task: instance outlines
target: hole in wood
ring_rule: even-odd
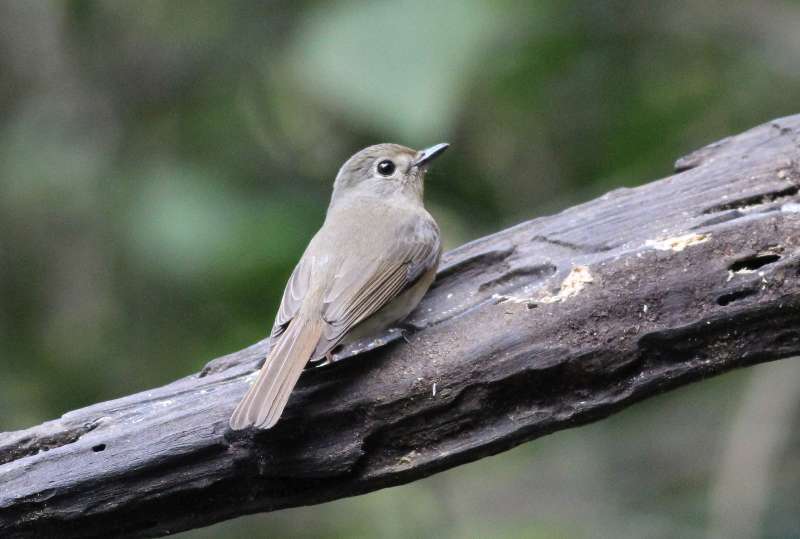
[[[722,295],[717,298],[717,303],[721,306],[725,306],[730,304],[734,302],[756,294],[756,290],[750,289],[746,289],[744,290],[740,290],[725,294]]]
[[[774,254],[763,254],[736,261],[729,268],[732,272],[747,271],[754,271],[765,266],[776,262],[780,259],[780,255]]]
[[[106,448],[106,444],[100,444],[93,446],[92,449],[93,452],[101,452],[105,450]]]

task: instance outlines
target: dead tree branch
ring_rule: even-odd
[[[407,344],[401,341],[304,374],[283,418],[274,430],[230,436],[226,422],[264,353],[265,342],[211,362],[204,371],[156,389],[81,409],[27,430],[0,434],[0,537],[62,537],[155,536],[201,526],[248,513],[323,502],[404,483],[499,452],[554,431],[601,419],[642,399],[735,368],[799,354],[800,348],[800,121],[800,114],[775,121],[702,149],[676,162],[677,174],[635,189],[621,189],[553,216],[535,219],[448,252],[434,286],[411,319],[417,330]]]

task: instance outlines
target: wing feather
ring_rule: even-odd
[[[297,314],[308,291],[312,263],[308,256],[303,256],[294,269],[286,285],[270,336],[271,337],[270,348],[274,347],[277,340],[285,331],[289,323]]]

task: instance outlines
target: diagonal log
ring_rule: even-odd
[[[236,435],[226,432],[227,419],[264,354],[265,341],[210,363],[202,372],[149,391],[67,413],[63,417],[26,430],[0,434],[0,537],[61,537],[156,536],[206,525],[243,514],[317,503],[409,482],[507,449],[551,432],[600,419],[640,400],[731,369],[800,354],[800,115],[777,120],[704,148],[676,162],[676,174],[635,189],[620,189],[554,216],[535,219],[460,247],[445,256],[436,283],[410,320],[417,329],[406,344],[388,333],[390,344],[304,373],[281,422],[271,431]]]

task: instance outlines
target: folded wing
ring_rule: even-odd
[[[432,219],[419,219],[410,225],[411,229],[401,230],[384,246],[376,246],[373,254],[365,259],[361,257],[345,257],[336,261],[337,267],[335,274],[322,295],[322,302],[318,305],[309,305],[309,288],[315,261],[313,249],[307,251],[293,272],[287,284],[271,335],[270,352],[256,381],[233,413],[229,424],[234,430],[249,427],[269,428],[277,422],[302,371],[309,359],[321,357],[332,350],[352,328],[373,314],[416,282],[422,276],[437,264],[441,251],[438,229]]]

